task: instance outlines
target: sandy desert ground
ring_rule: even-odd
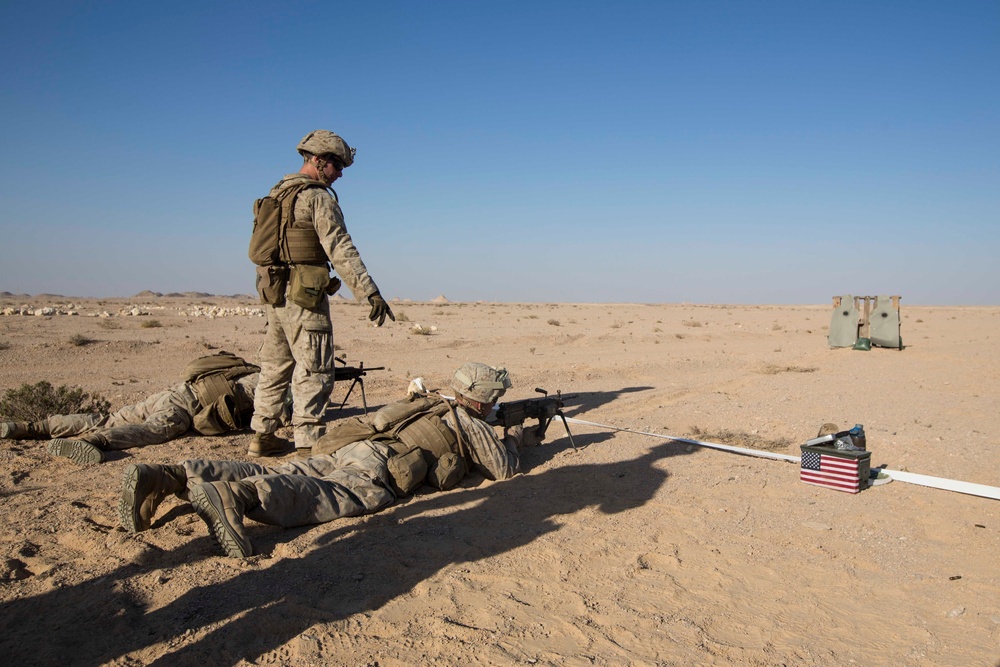
[[[801,484],[797,464],[743,456],[648,435],[574,424],[575,450],[555,423],[546,444],[525,452],[523,475],[497,484],[473,478],[451,492],[421,494],[373,516],[290,530],[249,523],[249,534],[261,554],[244,561],[223,557],[190,507],[173,497],[165,502],[151,531],[131,536],[117,526],[116,509],[122,470],[130,462],[170,463],[189,457],[244,458],[251,434],[212,438],[190,435],[167,444],[122,452],[100,465],[81,466],[48,455],[42,442],[0,442],[0,624],[0,654],[7,665],[704,665],[1000,665],[1000,502],[896,481],[853,495]],[[864,424],[873,465],[999,486],[1000,307],[910,307],[903,299],[902,350],[829,350],[826,339],[833,305],[768,306],[592,304],[392,303],[401,320],[376,330],[365,319],[368,308],[340,301],[331,305],[339,355],[386,369],[367,376],[367,401],[373,407],[397,399],[416,375],[441,388],[455,367],[470,359],[507,366],[516,382],[509,399],[526,398],[538,387],[569,393],[568,416],[601,424],[792,454],[825,423]],[[96,300],[48,296],[0,298],[0,308],[57,306],[78,315],[0,315],[0,391],[43,380],[97,392],[119,407],[174,384],[187,360],[221,348],[254,359],[264,330],[264,317],[217,309],[255,308],[252,299],[188,296]],[[357,390],[340,412],[345,385],[337,386],[329,418],[360,412]],[[431,334],[411,333],[417,323]]]

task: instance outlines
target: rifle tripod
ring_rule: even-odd
[[[334,375],[334,380],[353,380],[339,409],[343,409],[356,385],[360,388],[364,412],[367,416],[368,409],[364,385],[364,378],[368,371],[375,371],[384,370],[386,367],[375,367],[365,368],[363,362],[359,362],[357,367],[348,366],[346,360],[335,357],[333,361],[338,362],[343,365],[337,366],[335,362]]]

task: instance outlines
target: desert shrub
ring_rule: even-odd
[[[141,323],[141,328],[157,328],[162,327],[162,323],[159,320],[154,319],[150,320],[146,320]]]
[[[396,318],[398,322],[410,322],[409,318],[405,312],[401,310],[397,315]]]
[[[95,340],[86,336],[82,334],[74,334],[69,340],[70,343],[75,346],[85,346],[96,342]]]
[[[0,341],[0,351],[10,349],[11,345],[8,342],[4,341]]]
[[[560,326],[560,321],[556,319],[549,319],[547,323],[550,325],[555,326]]]
[[[55,389],[48,381],[41,381],[33,385],[25,383],[16,389],[8,389],[0,400],[0,416],[5,421],[36,421],[58,414],[97,413],[106,413],[110,411],[110,403],[96,393],[91,395],[83,391],[80,387],[63,385]]]
[[[111,330],[116,330],[121,328],[120,322],[110,319],[102,319],[98,321],[98,326],[104,329]]]

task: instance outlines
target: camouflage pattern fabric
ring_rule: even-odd
[[[305,309],[290,301],[279,307],[267,305],[267,330],[259,355],[259,361],[262,369],[255,396],[251,428],[258,433],[274,433],[281,424],[286,391],[290,388],[293,400],[292,422],[296,447],[312,447],[323,433],[323,417],[334,383],[332,327],[326,297],[319,312]]]
[[[322,419],[333,385],[333,331],[329,316],[329,303],[325,294],[316,310],[307,310],[287,299],[283,306],[267,305],[268,329],[258,358],[262,369],[254,406],[254,415],[251,426],[256,433],[273,433],[280,425],[285,392],[290,386],[293,403],[292,423],[296,448],[313,447],[323,431]],[[325,189],[313,188],[301,192],[295,203],[293,226],[313,228],[334,269],[358,301],[378,292],[346,228],[341,210],[336,200]],[[284,188],[289,180],[302,178],[302,174],[288,174],[271,190],[272,195]]]
[[[396,498],[391,489],[387,465],[392,450],[383,444],[366,440],[351,444],[330,455],[315,456],[304,460],[295,460],[275,466],[237,461],[186,460],[181,463],[187,473],[187,486],[189,490],[198,484],[216,481],[251,482],[256,488],[261,505],[247,513],[247,517],[265,524],[290,527],[323,523],[343,517],[355,516],[375,512],[395,502]]]
[[[329,192],[320,188],[311,188],[300,193],[296,200],[291,228],[312,228],[316,233],[320,242],[337,274],[349,288],[356,300],[360,301],[377,292],[377,288],[360,256],[346,227],[343,214],[337,201]],[[305,178],[299,173],[286,175],[271,191],[270,196],[274,196],[288,185],[288,180],[298,180]]]
[[[520,463],[518,449],[521,444],[519,432],[510,434],[503,439],[498,438],[493,427],[481,420],[471,416],[460,407],[453,412],[458,418],[458,427],[452,412],[447,413],[444,418],[445,423],[453,432],[461,428],[460,439],[467,445],[473,468],[489,480],[504,480],[513,477],[519,470]]]
[[[200,410],[201,406],[191,385],[187,383],[182,383],[158,393],[137,404],[124,407],[109,415],[92,414],[58,415],[49,417],[46,421],[51,438],[66,438],[75,437],[105,450],[119,450],[163,443],[181,435],[190,428],[192,416]],[[235,383],[243,400],[251,401],[258,374],[252,374],[241,378]]]

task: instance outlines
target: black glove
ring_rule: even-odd
[[[377,292],[367,298],[372,307],[369,317],[371,321],[377,321],[376,326],[382,326],[387,316],[393,321],[397,321],[388,304],[380,294]]]

